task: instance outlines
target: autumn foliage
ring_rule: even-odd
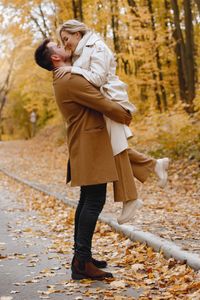
[[[150,135],[160,145],[154,150],[159,152],[168,151],[175,156],[185,154],[189,148],[190,154],[186,154],[199,159],[199,127],[200,111],[199,76],[200,48],[199,44],[200,34],[199,22],[200,14],[200,5],[198,0],[161,0],[112,0],[106,1],[102,0],[68,1],[56,0],[52,1],[40,0],[26,1],[22,0],[10,1],[0,1],[1,20],[0,35],[1,39],[0,52],[1,71],[0,80],[0,134],[2,139],[21,138],[31,138],[30,112],[35,111],[37,115],[37,130],[48,124],[57,124],[62,122],[55,104],[51,83],[51,74],[39,68],[33,60],[34,49],[42,39],[49,36],[56,40],[56,30],[61,23],[70,18],[76,18],[82,20],[90,27],[99,32],[111,49],[115,52],[118,67],[117,71],[120,78],[128,84],[130,100],[136,104],[138,112],[133,121],[133,131],[141,133],[138,128],[145,127],[146,131],[151,131]],[[180,145],[186,144],[184,148]]]

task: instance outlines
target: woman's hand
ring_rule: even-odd
[[[55,71],[56,78],[60,78],[64,76],[66,74],[71,72],[72,67],[70,66],[64,66],[57,68]]]

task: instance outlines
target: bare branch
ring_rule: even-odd
[[[45,31],[43,30],[38,22],[38,21],[31,13],[30,17],[37,27],[38,29],[41,33],[43,37],[43,38],[47,38],[47,35]]]
[[[42,19],[43,25],[45,29],[48,34],[48,36],[51,36],[51,33],[48,26],[47,26],[44,14],[40,3],[39,7],[40,15]]]

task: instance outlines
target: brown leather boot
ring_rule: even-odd
[[[96,267],[101,269],[102,268],[106,268],[107,266],[107,262],[103,260],[98,260],[92,257],[91,261]]]
[[[72,265],[72,279],[76,280],[85,279],[101,280],[105,278],[111,278],[113,277],[112,273],[106,272],[103,271],[99,269],[90,261],[88,262],[80,261],[76,258],[73,258]]]

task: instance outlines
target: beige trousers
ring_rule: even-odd
[[[114,195],[114,202],[124,202],[130,200],[134,200],[138,198],[138,196],[135,181],[136,177],[142,184],[154,170],[156,162],[156,160],[150,157],[145,156],[145,155],[140,153],[135,150],[129,148],[114,157],[118,174],[119,180],[113,183]]]

